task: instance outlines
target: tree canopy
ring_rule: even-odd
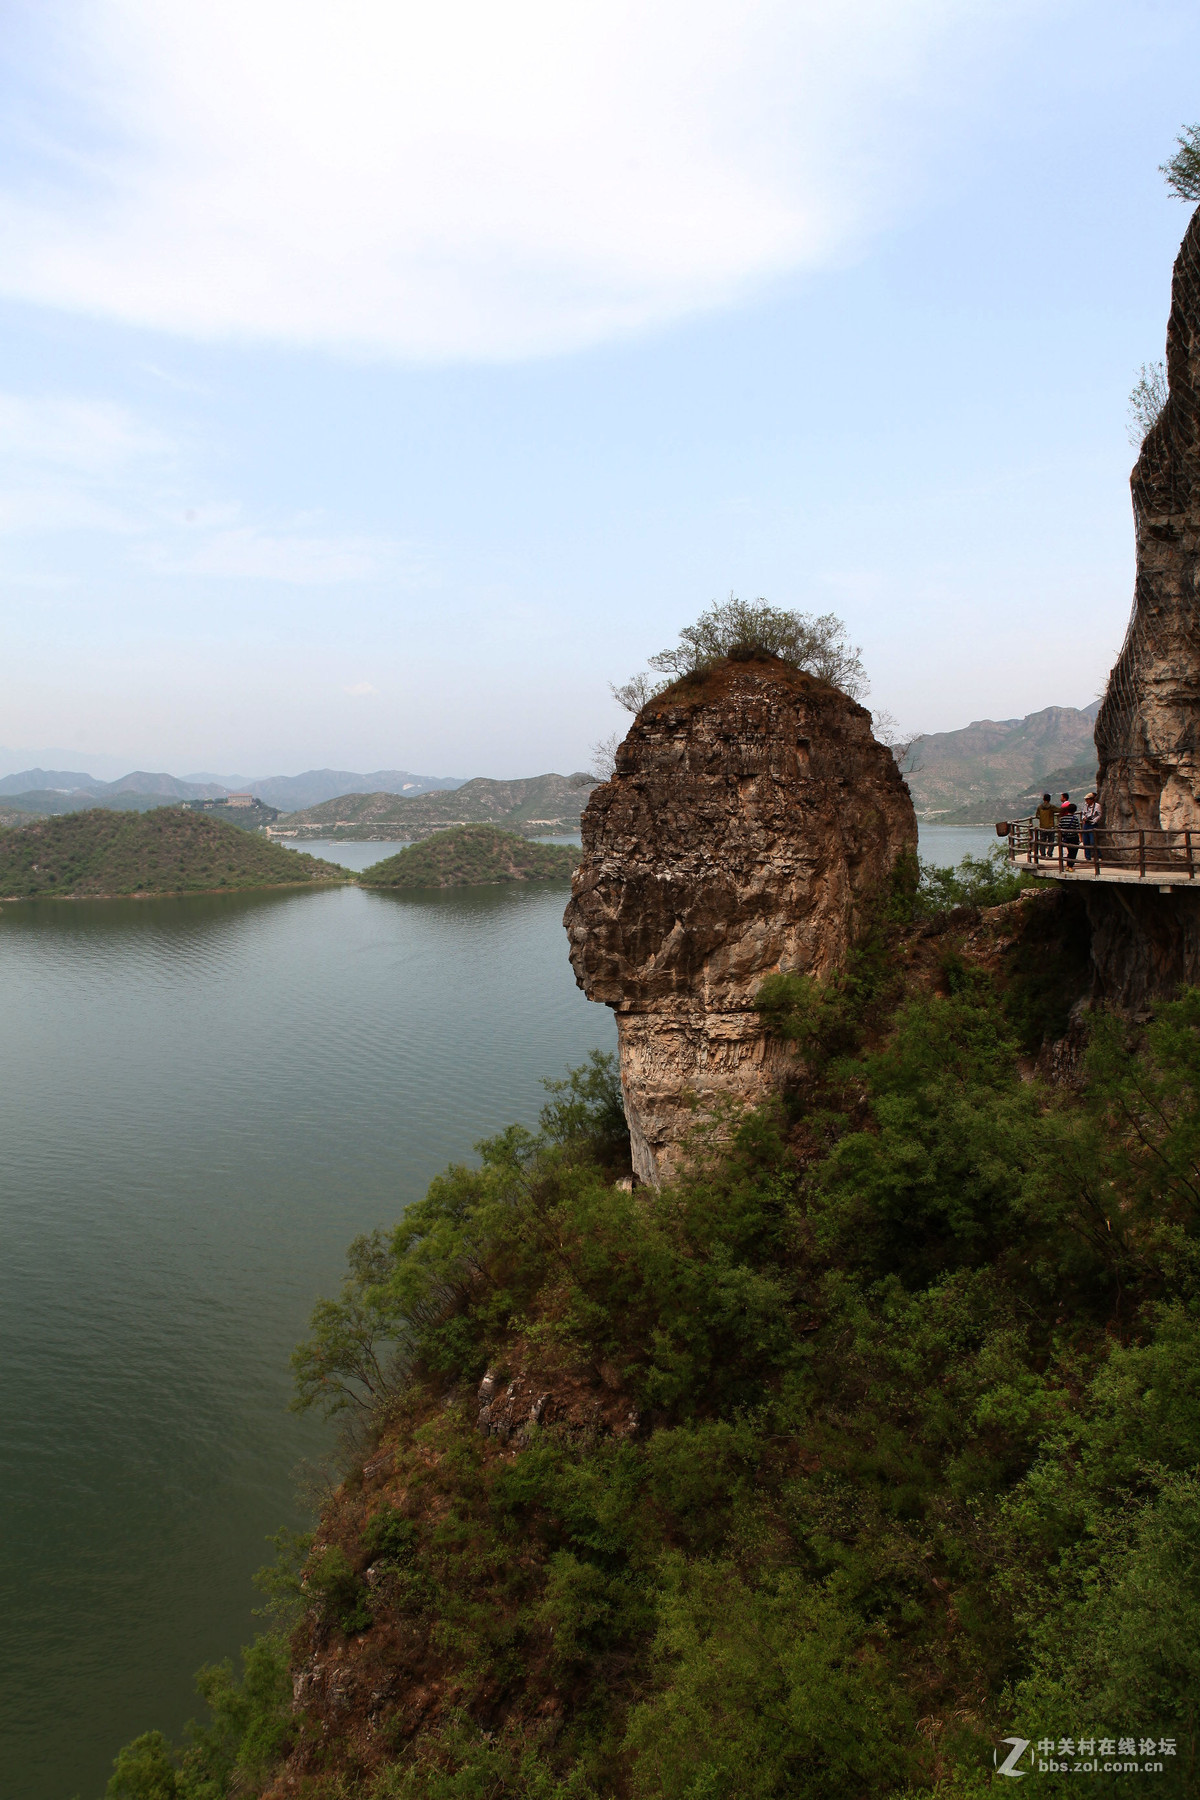
[[[678,643],[648,658],[650,669],[663,680],[641,672],[611,691],[623,706],[635,713],[673,681],[701,673],[723,659],[747,660],[766,655],[777,657],[795,667],[824,679],[856,699],[863,697],[869,686],[861,658],[861,647],[850,644],[844,622],[833,613],[814,615],[774,607],[761,598],[749,603],[731,595],[725,602],[713,602],[695,623],[680,630]]]
[[[1200,124],[1194,124],[1184,128],[1178,138],[1176,151],[1160,168],[1172,193],[1178,198],[1190,204],[1200,201]]]

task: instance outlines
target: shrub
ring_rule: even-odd
[[[714,602],[693,625],[681,629],[679,644],[648,658],[651,669],[667,679],[655,685],[651,677],[638,675],[612,692],[634,714],[670,682],[705,672],[721,660],[747,661],[757,657],[774,657],[831,683],[857,700],[867,691],[868,684],[859,649],[848,642],[844,622],[832,613],[818,616],[776,608],[761,599],[749,604],[731,596],[726,602]]]
[[[310,1559],[306,1573],[307,1590],[318,1599],[324,1618],[349,1635],[367,1629],[372,1621],[365,1588],[353,1569],[344,1549],[337,1544],[324,1546],[316,1550]]]
[[[1195,124],[1184,128],[1176,141],[1176,151],[1160,169],[1166,178],[1169,189],[1178,198],[1193,205],[1200,200],[1200,124]]]

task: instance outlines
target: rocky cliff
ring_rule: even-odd
[[[717,664],[707,675],[679,682],[642,709],[617,755],[614,777],[594,791],[582,820],[584,853],[565,918],[577,981],[590,998],[612,1005],[617,1015],[621,1073],[637,1176],[652,1183],[668,1174],[697,1112],[724,1099],[755,1104],[769,1092],[781,1073],[783,1051],[769,1040],[753,1002],[766,975],[789,970],[826,978],[843,961],[873,897],[902,853],[916,851],[914,808],[890,752],[874,740],[867,711],[836,689],[773,658]]]
[[[1200,826],[1200,370],[1200,210],[1188,228],[1175,264],[1167,342],[1169,397],[1161,415],[1145,439],[1131,478],[1137,557],[1134,608],[1124,646],[1111,675],[1095,734],[1107,823],[1114,828],[1180,828]]]
[[[1106,825],[1116,830],[1200,828],[1200,210],[1186,231],[1174,268],[1166,357],[1170,397],[1147,436],[1131,477],[1137,560],[1134,606],[1125,642],[1109,681],[1095,733]],[[1200,977],[1200,898],[1185,892],[1161,894],[1108,889],[1089,897],[1098,993],[1128,1007]]]

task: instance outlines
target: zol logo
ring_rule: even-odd
[[[999,1750],[994,1750],[993,1759],[998,1774],[1012,1778],[1022,1778],[1028,1771],[1018,1769],[1015,1765],[1029,1747],[1031,1740],[1016,1737],[1002,1738],[1001,1743],[1012,1747],[1003,1762],[999,1762]]]

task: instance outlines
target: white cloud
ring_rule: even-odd
[[[17,461],[26,468],[50,468],[90,476],[108,476],[140,457],[163,454],[170,446],[164,436],[121,405],[57,396],[35,397],[0,394],[0,459]]]
[[[58,396],[33,397],[0,393],[0,535],[32,534],[70,530],[89,530],[121,535],[138,530],[135,512],[128,504],[129,489],[138,485],[147,466],[164,466],[172,451],[167,439],[128,410],[112,403]]]
[[[354,684],[345,686],[343,690],[347,695],[358,696],[374,695],[379,692],[378,687],[367,681],[361,681]]]
[[[148,546],[143,560],[158,573],[286,582],[302,586],[371,579],[383,574],[394,559],[395,546],[378,540],[350,537],[322,537],[293,533],[269,533],[248,526],[206,534],[193,546],[186,539]]]
[[[63,396],[34,397],[0,393],[0,536],[11,538],[61,532],[89,532],[126,540],[120,554],[159,575],[276,582],[307,586],[386,579],[402,587],[422,586],[437,578],[429,563],[412,548],[386,538],[315,531],[321,515],[301,514],[265,525],[247,520],[236,501],[187,499],[186,457],[175,442],[126,408],[110,403]]]
[[[899,121],[920,117],[961,24],[973,33],[1037,1],[1031,0],[695,0],[439,0],[88,0],[40,1],[13,61],[40,69],[37,88],[10,117],[11,174],[0,196],[0,292],[183,334],[263,337],[416,358],[503,357],[567,349],[725,302],[783,271],[818,266],[840,252],[906,179]]]

